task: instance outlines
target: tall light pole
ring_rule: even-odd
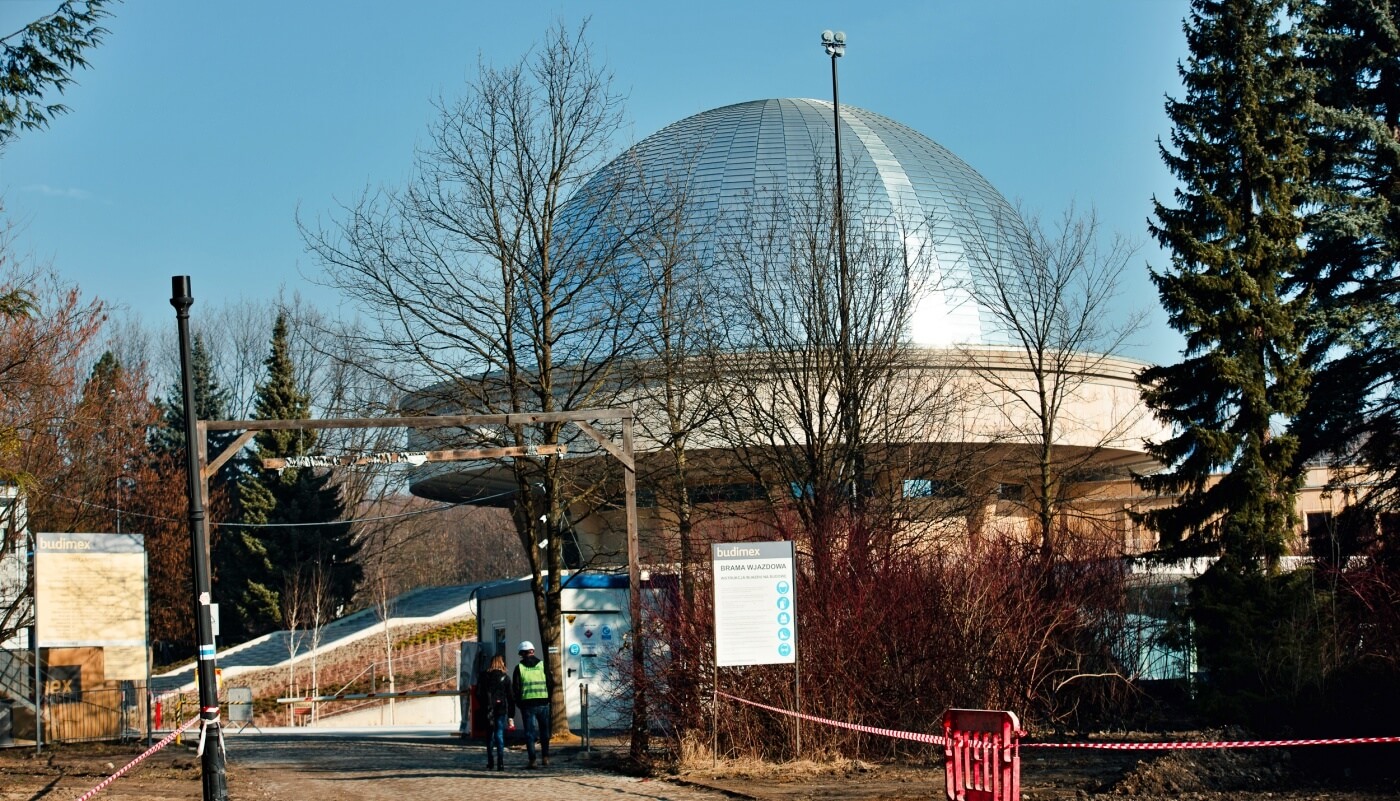
[[[838,256],[842,279],[842,291],[847,275],[843,193],[840,118],[837,60],[845,54],[846,36],[843,31],[824,30],[821,35],[823,48],[831,60],[833,111],[833,124],[835,140],[835,214],[838,231]],[[842,314],[849,314],[848,303],[843,303]],[[847,321],[843,319],[843,327]]]
[[[859,420],[856,408],[856,375],[851,338],[851,280],[847,250],[846,214],[845,209],[837,60],[845,54],[846,36],[843,31],[824,30],[821,35],[822,45],[831,62],[835,172],[834,220],[837,231],[838,259],[838,313],[839,359],[841,374],[838,402],[838,422],[844,442],[844,469],[849,503],[860,505],[863,489],[859,484],[864,470],[861,465]]]
[[[197,675],[201,731],[200,736],[203,801],[228,801],[225,758],[220,727],[215,666],[216,655],[213,630],[208,528],[204,505],[204,483],[198,438],[204,435],[197,426],[188,312],[193,302],[189,276],[173,276],[171,304],[176,308],[186,437],[187,490],[189,501],[189,525],[192,543],[191,556],[198,648]]]

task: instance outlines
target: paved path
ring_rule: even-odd
[[[507,750],[507,771],[486,771],[484,749],[478,744],[465,744],[451,736],[424,737],[398,733],[385,734],[339,733],[320,735],[272,733],[230,735],[228,747],[230,796],[245,801],[291,801],[298,798],[319,801],[452,801],[478,797],[501,801],[538,801],[545,799],[640,801],[714,801],[733,797],[715,791],[617,775],[601,770],[575,748],[556,749],[549,769],[524,770],[526,758],[523,750]]]

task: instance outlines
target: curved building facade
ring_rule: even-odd
[[[1024,264],[1030,235],[1012,205],[973,168],[935,141],[889,118],[855,107],[841,106],[840,128],[848,227],[863,238],[924,260],[930,278],[915,292],[902,339],[910,352],[901,356],[890,394],[927,398],[945,409],[937,425],[915,414],[890,414],[888,445],[908,454],[908,464],[893,467],[877,481],[893,493],[928,491],[941,481],[930,471],[937,452],[960,449],[981,455],[983,472],[967,483],[966,526],[1025,518],[1026,507],[1001,491],[1024,480],[1029,431],[1038,429],[1017,396],[1034,393],[1035,379],[1018,349],[1006,348],[991,315],[974,303],[968,289],[978,278],[981,258]],[[621,209],[645,207],[658,189],[685,197],[678,205],[694,269],[735,269],[721,254],[770,248],[772,226],[790,223],[796,211],[830,209],[836,159],[832,104],[818,99],[772,99],[735,104],[690,116],[645,138],[592,177],[562,210],[563,241],[588,242],[590,227]],[[1136,499],[1125,471],[1150,467],[1142,442],[1163,432],[1140,405],[1135,375],[1144,365],[1130,360],[1083,354],[1075,363],[1074,389],[1064,398],[1056,449],[1093,468],[1082,495],[1117,526],[1127,548],[1134,536],[1126,510]],[[414,471],[413,493],[446,501],[507,503],[512,479],[498,464],[427,465]],[[695,496],[742,503],[788,489],[782,481],[754,488],[735,464],[732,425],[722,434],[697,430],[688,440],[696,462],[705,465],[711,487]],[[787,391],[779,348],[749,349],[739,346],[718,362],[730,381],[741,382],[752,398],[778,398]],[[643,368],[634,380],[623,380],[605,405],[628,404],[637,414],[639,460],[662,450],[666,425]],[[623,552],[616,512],[604,505],[579,516],[590,521],[576,528],[584,558]],[[644,561],[669,559],[656,534],[668,525],[665,512],[642,512]],[[587,460],[599,453],[583,439],[570,445],[570,459]],[[475,412],[432,404],[439,413]],[[832,216],[822,221],[829,236]]]

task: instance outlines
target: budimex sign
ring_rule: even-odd
[[[58,533],[38,532],[34,559],[37,644],[44,648],[103,647],[104,679],[144,680],[147,674],[146,552],[141,534],[83,533]],[[53,697],[72,696],[81,678],[54,673],[48,679],[55,683],[45,690]]]
[[[715,602],[715,642],[716,666],[730,666],[795,663],[797,636],[792,542],[783,541],[762,543],[712,544]]]

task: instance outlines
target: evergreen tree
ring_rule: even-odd
[[[195,333],[192,338],[189,367],[193,384],[196,419],[205,420],[225,419],[229,391],[219,386],[215,377],[211,357],[202,334]],[[165,453],[175,453],[183,450],[185,443],[185,423],[183,385],[179,376],[170,385],[165,397],[159,401],[162,411],[162,426],[152,432],[150,440],[153,449]]]
[[[53,12],[0,39],[0,150],[22,130],[44,128],[51,118],[68,110],[63,104],[46,102],[49,91],[63,92],[72,81],[71,70],[87,66],[86,51],[100,43],[108,32],[99,22],[110,15],[105,7],[110,0],[63,0]]]
[[[1284,24],[1285,0],[1194,0],[1185,31],[1191,56],[1180,68],[1186,99],[1167,101],[1172,126],[1171,147],[1161,146],[1162,157],[1180,181],[1173,207],[1154,200],[1155,218],[1150,231],[1172,255],[1172,268],[1152,274],[1172,326],[1187,337],[1182,362],[1146,369],[1140,377],[1147,405],[1174,430],[1172,436],[1148,447],[1166,469],[1141,479],[1147,489],[1179,495],[1176,505],[1146,514],[1167,552],[1222,555],[1221,566],[1241,570],[1277,562],[1293,529],[1295,496],[1301,480],[1297,437],[1283,428],[1304,408],[1309,375],[1302,354],[1307,296],[1287,291],[1301,259],[1300,187],[1308,173],[1303,111],[1306,103],[1295,32]]]
[[[51,522],[65,520],[65,531],[108,531],[118,525],[117,514],[125,502],[129,504],[132,481],[147,457],[144,435],[156,412],[147,397],[142,377],[128,370],[113,352],[105,350],[94,364],[82,386],[75,405],[64,423],[58,444],[63,456],[55,466],[64,465],[53,477],[54,484],[64,486],[76,497],[88,500],[88,504],[70,505],[61,515],[50,518]],[[128,520],[128,532],[134,530]]]
[[[1308,415],[1300,425],[1306,456],[1328,454],[1368,465],[1382,477],[1367,500],[1393,509],[1400,494],[1400,310],[1400,130],[1400,4],[1385,0],[1311,0],[1301,5],[1302,58],[1316,82],[1311,149],[1318,161],[1309,196],[1313,206],[1308,222],[1309,254],[1296,283],[1311,292],[1319,325],[1308,350],[1317,370]]]
[[[213,361],[202,334],[196,333],[192,338],[189,370],[192,378],[196,420],[228,420],[229,391],[219,385],[214,373]],[[151,432],[150,445],[155,452],[182,459],[186,441],[183,385],[178,377],[171,385],[165,397],[159,401],[162,412],[162,425]],[[217,431],[209,433],[208,456],[211,461],[219,456],[237,436],[236,432]],[[218,485],[230,486],[234,484],[243,461],[235,457],[225,464],[211,483],[211,490]]]
[[[278,588],[293,582],[323,581],[323,611],[329,614],[350,600],[363,571],[354,560],[359,548],[351,536],[349,523],[337,523],[344,511],[338,488],[330,483],[330,474],[307,467],[249,473],[243,487],[243,517],[246,522],[264,524],[260,539],[279,572]],[[257,387],[254,419],[271,420],[303,419],[310,417],[310,397],[296,383],[285,315],[279,315],[275,323],[265,381]],[[254,441],[259,458],[306,456],[314,453],[317,439],[314,431],[288,430],[259,431]]]
[[[233,642],[269,629],[277,622],[277,597],[273,590],[277,577],[271,558],[255,530],[236,525],[214,526],[211,533],[211,567],[214,595],[222,605],[221,636]],[[192,379],[196,420],[228,420],[229,392],[218,384],[211,355],[202,334],[195,333],[192,340],[189,367]],[[151,433],[151,448],[158,456],[180,466],[184,466],[186,439],[183,385],[178,378],[160,402],[162,410],[162,425]],[[232,521],[241,518],[241,477],[248,469],[246,458],[236,456],[223,465],[210,481],[210,502],[221,507],[219,518]],[[237,438],[237,432],[209,432],[208,457],[212,462]]]
[[[132,438],[129,432],[114,426],[112,405],[126,378],[120,359],[109,350],[104,351],[93,366],[87,379],[82,388],[75,422],[84,429],[94,451],[111,452],[118,460],[115,466],[122,471],[134,469],[135,465],[123,462],[122,458],[132,442],[140,442],[139,436]]]

